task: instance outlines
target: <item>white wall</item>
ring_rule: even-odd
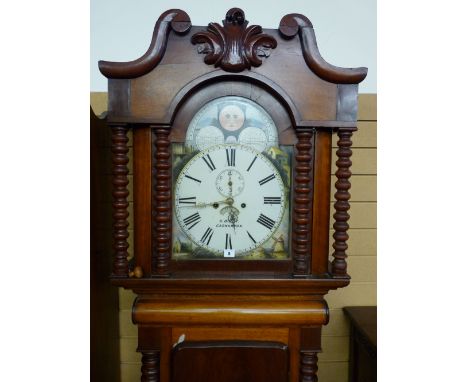
[[[300,13],[306,15],[313,23],[320,51],[325,60],[334,65],[345,67],[367,66],[370,72],[360,87],[360,93],[376,93],[376,0],[245,0],[228,1],[224,0],[191,0],[160,1],[154,0],[91,0],[91,48],[90,57],[91,91],[107,91],[107,79],[99,73],[97,62],[101,59],[111,61],[129,61],[140,57],[146,50],[150,43],[155,22],[161,13],[168,9],[179,8],[187,12],[191,18],[192,24],[204,26],[213,21],[221,22],[230,7],[241,7],[246,15],[246,19],[265,28],[277,28],[282,17],[289,13]]]

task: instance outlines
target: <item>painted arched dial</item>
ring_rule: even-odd
[[[251,147],[238,144],[220,144],[201,151],[189,160],[180,172],[176,181],[174,193],[174,203],[175,215],[180,228],[191,241],[194,247],[201,248],[215,257],[222,257],[226,255],[225,250],[235,250],[235,257],[240,257],[258,248],[274,235],[282,220],[287,208],[287,194],[281,175],[269,158]]]
[[[256,103],[246,98],[237,96],[224,96],[213,100],[205,104],[193,117],[187,129],[185,145],[194,150],[204,150],[211,146],[223,143],[227,143],[231,144],[235,143],[249,146],[261,152],[266,151],[272,147],[278,146],[278,135],[277,128],[273,120],[266,110]]]

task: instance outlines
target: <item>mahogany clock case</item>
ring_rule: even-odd
[[[222,26],[213,22],[207,28],[191,26],[189,16],[181,10],[169,10],[158,19],[148,52],[139,59],[128,63],[100,62],[100,70],[109,80],[109,108],[108,121],[114,132],[115,173],[114,206],[118,212],[115,216],[116,260],[114,264],[114,277],[127,279],[129,270],[126,236],[128,207],[125,195],[127,148],[125,135],[130,128],[134,134],[134,197],[135,261],[132,267],[141,267],[144,277],[186,277],[188,273],[231,273],[232,277],[249,274],[306,277],[330,279],[330,275],[343,279],[347,278],[344,256],[347,226],[346,209],[349,172],[350,136],[356,128],[357,98],[357,85],[366,75],[366,68],[344,69],[335,67],[325,62],[318,52],[312,25],[304,15],[292,14],[283,17],[278,30],[262,30],[260,26],[249,25],[241,10],[233,8],[227,14]],[[183,141],[188,123],[197,111],[210,100],[227,95],[246,97],[264,107],[275,121],[282,144],[294,145],[292,203],[291,259],[283,261],[192,261],[176,262],[171,260],[173,203],[171,172],[171,143]],[[342,157],[340,164],[338,202],[334,260],[329,270],[328,253],[329,204],[331,155],[331,134],[339,131]],[[227,41],[223,47],[219,45],[223,37]]]
[[[278,29],[264,29],[258,25],[250,25],[241,9],[232,7],[221,24],[212,22],[207,26],[192,26],[189,16],[183,10],[169,9],[158,18],[149,50],[137,60],[126,63],[99,61],[99,69],[109,80],[109,98],[107,122],[112,131],[113,175],[113,245],[114,255],[111,283],[130,289],[137,294],[132,311],[133,322],[138,325],[138,351],[142,353],[142,381],[186,381],[188,372],[194,380],[211,381],[210,375],[227,381],[236,380],[255,381],[270,380],[271,376],[260,360],[269,360],[275,364],[275,381],[316,381],[317,353],[321,351],[321,327],[327,324],[329,312],[324,297],[329,290],[347,286],[350,281],[346,264],[352,135],[356,129],[358,85],[366,76],[367,68],[338,68],[326,62],[319,53],[312,24],[304,15],[288,14],[281,19]],[[232,96],[240,97],[264,109],[277,127],[278,145],[291,148],[290,234],[286,246],[290,254],[281,259],[200,259],[176,260],[173,256],[174,190],[173,157],[175,145],[184,143],[190,123],[200,110],[214,100]],[[133,132],[134,256],[131,260],[128,252],[129,220],[128,183],[129,146],[128,133]],[[331,140],[334,133],[338,134],[334,212],[330,217],[332,149]],[[226,365],[228,372],[207,375],[209,359],[224,359],[234,357]],[[329,235],[331,217],[333,221],[333,253],[329,256]],[[239,364],[250,365],[245,376],[236,369]],[[191,369],[187,365],[193,360],[198,360]]]

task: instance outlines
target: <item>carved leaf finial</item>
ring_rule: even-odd
[[[262,27],[258,25],[252,25],[247,28],[248,22],[245,18],[244,12],[239,8],[232,8],[227,12],[226,17],[223,21],[223,26],[217,23],[210,23],[205,31],[199,32],[194,34],[191,39],[193,44],[201,44],[198,48],[198,53],[206,54],[204,60],[206,64],[215,66],[229,72],[240,72],[253,66],[258,68],[262,63],[261,57],[267,58],[270,54],[270,50],[276,48],[277,42],[274,37],[263,33]]]

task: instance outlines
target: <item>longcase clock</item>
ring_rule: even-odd
[[[329,290],[344,287],[350,282],[346,264],[352,133],[356,130],[358,84],[366,77],[367,68],[339,68],[326,63],[319,53],[312,24],[304,15],[288,14],[281,19],[278,29],[267,29],[248,23],[241,8],[229,9],[222,24],[213,22],[207,26],[192,26],[188,15],[180,9],[168,10],[158,18],[149,50],[137,60],[125,63],[100,61],[99,69],[109,80],[108,124],[112,130],[113,176],[114,259],[111,283],[136,292],[132,320],[138,327],[138,351],[142,353],[142,381],[265,382],[317,381],[317,355],[321,350],[321,328],[328,323],[329,311],[324,297]],[[129,260],[128,247],[129,209],[128,196],[129,131],[133,135],[134,257]],[[331,135],[338,133],[334,213],[330,218],[331,168]],[[333,228],[333,254],[329,257],[329,225]]]

